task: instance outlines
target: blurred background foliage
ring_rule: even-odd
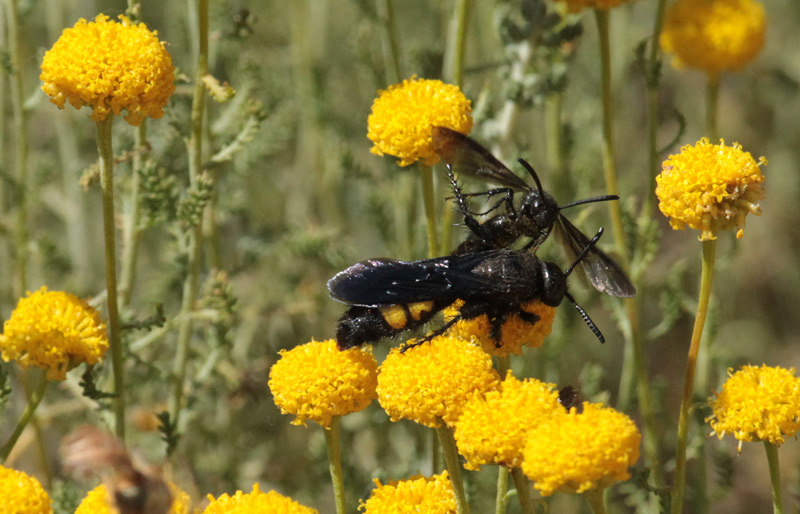
[[[311,340],[331,338],[343,306],[328,298],[325,280],[356,261],[379,256],[413,260],[427,256],[417,168],[370,154],[365,121],[377,91],[410,76],[441,78],[453,1],[212,1],[210,73],[237,90],[232,100],[208,103],[206,168],[218,178],[206,216],[202,294],[191,349],[188,407],[173,458],[173,476],[198,499],[261,484],[329,513],[332,505],[323,435],[318,426],[293,427],[272,402],[266,379],[279,350]],[[762,55],[741,73],[723,75],[719,114],[720,136],[769,161],[762,217],[751,217],[742,241],[727,233],[721,237],[707,341],[712,341],[700,401],[717,389],[728,367],[745,364],[800,365],[800,226],[797,222],[800,149],[800,13],[789,0],[766,0],[767,42]],[[559,23],[557,32],[541,18],[526,26],[525,9],[544,9],[543,3],[475,2],[468,27],[463,90],[474,103],[475,136],[510,164],[520,155],[534,164],[547,190],[563,203],[603,193],[599,59],[596,27],[590,11]],[[167,451],[152,417],[166,406],[186,258],[178,239],[178,206],[187,193],[187,152],[196,36],[193,2],[144,2],[141,19],[167,43],[178,72],[178,88],[161,120],[148,121],[149,154],[141,177],[144,230],[132,300],[122,317],[126,323],[144,322],[162,305],[166,325],[126,330],[130,442],[157,463]],[[44,51],[77,19],[125,13],[123,1],[20,0],[25,108],[29,119],[29,290],[46,287],[97,298],[105,288],[99,188],[92,176],[97,151],[87,109],[58,111],[39,89],[38,73]],[[667,472],[672,457],[682,378],[698,287],[700,246],[693,231],[676,232],[656,213],[658,226],[646,246],[655,253],[639,277],[649,374],[655,389]],[[562,308],[545,346],[514,360],[516,374],[579,387],[586,398],[618,405],[624,345],[614,314],[621,306],[573,280],[571,289],[608,338],[601,346],[570,307]],[[655,1],[638,0],[611,12],[617,150],[623,207],[631,233],[637,230],[636,214],[652,188],[647,161],[645,81],[635,52],[652,31]],[[377,405],[343,419],[342,437],[349,501],[367,497],[373,478],[396,479],[430,471],[430,435],[408,422],[391,423]],[[771,505],[766,467],[760,448],[748,447],[737,458],[733,441],[709,441],[707,473],[713,512],[761,512]],[[22,292],[13,290],[13,222],[20,193],[12,174],[15,153],[9,80],[11,72],[5,18],[0,25],[0,190],[0,312],[6,320]],[[673,70],[666,59],[662,70],[659,131],[662,159],[704,136],[705,80],[701,72]],[[75,425],[108,421],[107,404],[82,397],[78,370],[63,384],[52,389],[39,411],[41,427],[52,446]],[[115,144],[120,225],[129,212],[131,127],[117,121]],[[474,512],[488,512],[494,500],[494,469],[466,474]],[[800,493],[798,441],[788,441],[781,453],[788,500],[796,505]],[[548,107],[555,92],[562,95],[562,144],[554,161],[548,147]],[[568,213],[587,234],[608,223],[605,206],[586,206]],[[635,510],[644,498],[640,480],[614,489],[617,508]],[[41,466],[29,437],[11,464],[37,473]],[[551,512],[580,512],[581,503],[557,494]],[[437,170],[437,208],[448,209],[445,174]],[[709,431],[699,407],[690,454]],[[3,411],[2,420],[14,420],[24,404],[17,396]],[[567,259],[549,242],[541,253],[565,267]],[[109,390],[109,369],[96,370],[98,388]],[[701,475],[690,463],[689,500]],[[533,54],[523,61],[519,49],[532,41]],[[398,61],[392,61],[388,35],[394,35]],[[626,412],[638,420],[634,394]],[[57,472],[58,458],[54,451],[46,457]],[[387,25],[387,5],[393,5],[392,28]],[[375,347],[380,360],[390,344]],[[86,486],[60,483],[57,490]],[[551,16],[560,8],[545,5]]]

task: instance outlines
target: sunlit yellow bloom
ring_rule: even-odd
[[[554,415],[567,412],[558,401],[559,395],[553,384],[547,384],[532,378],[521,381],[513,377],[510,371],[498,390],[490,391],[484,395],[473,397],[465,406],[455,426],[455,438],[459,453],[466,458],[465,469],[480,469],[481,465],[494,463],[512,467],[519,466],[522,461],[522,453],[527,432]]]
[[[420,79],[413,77],[379,92],[378,98],[373,102],[372,111],[368,118],[368,138],[373,142],[372,153],[379,155],[387,154],[399,157],[401,166],[409,165],[419,160],[428,165],[436,164],[440,159],[432,147],[431,131],[433,126],[443,126],[465,134],[469,133],[473,124],[470,102],[460,90],[458,86],[446,84],[439,80]]]
[[[4,325],[4,332],[0,337],[0,347],[4,361],[15,360],[24,367],[31,365],[47,370],[47,379],[52,380],[63,380],[69,370],[83,362],[93,365],[101,359],[108,348],[106,328],[100,319],[100,314],[85,301],[65,292],[49,291],[43,286],[41,289],[19,300],[16,308]]]
[[[269,385],[276,404],[284,414],[292,414],[296,416],[292,424],[304,424],[309,419],[325,427],[329,426],[333,416],[341,416],[364,409],[376,397],[377,363],[369,347],[338,351],[335,339],[320,342],[314,341],[280,352],[281,358],[271,367]]]
[[[51,97],[51,101],[62,109],[67,101],[77,109],[85,105],[93,109],[92,120],[102,121],[111,113],[119,115],[126,110],[125,120],[132,125],[139,125],[145,117],[160,118],[163,114],[163,109],[174,90],[174,69],[170,55],[157,37],[157,33],[148,29],[144,23],[132,24],[129,19],[121,15],[117,23],[101,13],[93,21],[79,20],[74,27],[65,29],[51,49],[46,52],[42,63],[40,79],[43,83],[42,90]]]
[[[5,514],[52,514],[53,510],[49,496],[37,479],[22,472],[0,465],[0,513]]]
[[[795,436],[800,429],[800,378],[796,377],[794,368],[788,369],[763,365],[760,367],[747,365],[737,372],[728,371],[729,377],[723,386],[722,392],[709,399],[714,414],[707,419],[720,439],[728,432],[740,441],[739,450],[743,442],[766,440],[775,445],[780,445],[788,438]]]
[[[660,41],[661,47],[665,52],[674,54],[673,65],[678,68],[687,67],[703,70],[714,77],[723,71],[738,71],[759,54],[765,42],[766,19],[763,4],[754,0],[679,0],[668,8]]]
[[[495,388],[499,385],[499,378],[492,366],[491,357],[476,346],[461,338],[444,335],[403,352],[398,348],[393,349],[381,365],[378,380],[378,401],[393,421],[409,419],[429,427],[439,427],[442,419],[450,426],[456,421],[464,405],[471,397]]]
[[[594,8],[602,10],[608,10],[618,6],[627,0],[557,0],[566,2],[570,13],[575,13],[579,12],[585,8]]]
[[[375,480],[376,487],[365,502],[361,501],[358,509],[368,514],[415,514],[419,513],[434,514],[451,514],[456,512],[456,502],[452,486],[446,470],[439,475],[434,475],[428,478],[420,475],[404,480],[392,481],[384,486],[379,480]]]
[[[537,315],[540,319],[533,324],[523,320],[515,313],[510,315],[502,325],[499,344],[491,336],[491,325],[486,314],[469,320],[461,320],[450,328],[449,334],[466,339],[473,339],[479,342],[484,350],[494,356],[520,355],[524,346],[538,348],[543,344],[544,338],[551,333],[556,309],[536,300],[521,306],[522,310]],[[454,316],[458,311],[460,304],[456,303],[454,307],[447,308],[444,313],[446,318]]]
[[[113,501],[109,496],[106,486],[101,484],[89,491],[75,511],[75,514],[119,514],[119,510],[113,506]],[[189,495],[174,484],[170,482],[168,484],[172,499],[170,508],[167,514],[190,514],[191,510],[191,501]]]
[[[630,476],[628,469],[638,460],[641,435],[632,420],[624,414],[613,409],[585,402],[581,414],[574,407],[570,412],[557,415],[530,430],[527,435],[522,470],[531,479],[544,497],[558,491],[563,492],[580,493],[596,488],[605,488],[617,481],[627,480]]]
[[[236,492],[234,496],[230,496],[226,493],[215,499],[211,494],[207,495],[210,502],[202,514],[316,514],[317,510],[302,505],[293,500],[274,491],[266,493],[261,492],[256,482],[251,493],[244,493],[240,490]]]
[[[657,177],[656,194],[660,201],[659,206],[662,213],[667,216],[673,229],[681,230],[687,226],[701,231],[700,240],[716,239],[719,231],[737,228],[737,238],[742,238],[745,225],[745,218],[748,213],[759,215],[761,211],[758,202],[764,197],[763,176],[759,167],[768,163],[763,156],[757,161],[737,143],[726,147],[723,140],[719,145],[709,143],[708,138],[702,138],[695,146],[687,145],[682,148],[680,154],[670,156],[663,164],[663,170]]]

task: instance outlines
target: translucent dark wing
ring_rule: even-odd
[[[480,252],[418,261],[402,261],[391,259],[371,259],[357,263],[332,277],[328,282],[328,287],[331,297],[339,301],[353,305],[372,307],[450,298],[454,301],[461,294],[469,294],[492,287],[494,283],[483,277],[470,271],[496,252]]]
[[[596,289],[607,294],[618,297],[632,297],[636,295],[636,289],[625,273],[613,259],[606,254],[595,245],[587,253],[582,260],[581,264],[589,280]],[[556,225],[556,233],[571,260],[574,262],[578,255],[591,241],[563,215],[559,215]]]
[[[434,151],[461,176],[467,176],[484,180],[520,190],[529,190],[530,186],[516,175],[498,160],[487,150],[473,139],[449,128],[436,126],[432,130],[432,138]]]

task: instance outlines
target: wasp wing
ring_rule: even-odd
[[[632,297],[636,295],[636,289],[620,266],[608,255],[594,245],[588,251],[580,262],[589,280],[596,289],[612,296],[621,297]],[[556,225],[556,233],[569,258],[574,262],[577,257],[590,243],[590,239],[585,235],[563,215],[559,215]]]
[[[471,273],[473,269],[496,252],[489,251],[415,261],[404,261],[380,258],[362,261],[337,274],[328,281],[328,288],[333,299],[353,305],[373,307],[440,299],[455,300],[462,294],[468,295],[477,291],[482,291],[493,286],[493,282],[484,277]]]
[[[529,190],[530,186],[515,174],[491,154],[488,150],[471,138],[451,129],[445,127],[435,126],[432,130],[432,139],[434,151],[457,173],[462,176],[469,176],[520,190]]]

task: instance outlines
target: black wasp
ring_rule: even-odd
[[[607,254],[589,243],[589,238],[585,235],[560,212],[564,209],[583,204],[602,201],[617,200],[618,196],[608,195],[585,199],[560,206],[551,195],[545,192],[533,167],[523,159],[519,161],[533,178],[536,188],[530,186],[516,175],[476,141],[456,131],[443,127],[433,127],[432,132],[433,147],[446,163],[455,197],[464,216],[464,221],[471,233],[453,254],[492,249],[508,248],[523,236],[531,239],[524,249],[536,249],[548,236],[554,227],[569,257],[574,261],[581,252],[586,251],[586,256],[580,262],[593,286],[600,291],[616,297],[634,297],[637,291],[622,269]],[[453,173],[475,177],[505,186],[479,193],[462,194]],[[490,198],[500,194],[501,200],[484,213],[474,213],[467,207],[466,196],[486,196]],[[474,216],[488,214],[498,209],[502,204],[506,211],[494,215],[481,224]],[[514,194],[517,190],[526,193],[518,209],[514,204]]]
[[[402,261],[390,259],[371,259],[357,263],[327,281],[332,298],[351,305],[338,322],[336,333],[338,348],[345,349],[362,345],[424,324],[440,311],[460,299],[464,302],[458,315],[423,340],[427,340],[442,333],[460,319],[471,319],[486,314],[491,323],[491,336],[499,344],[501,328],[507,317],[514,314],[530,324],[538,322],[539,317],[521,309],[521,305],[537,299],[552,307],[558,307],[565,297],[577,308],[584,320],[603,343],[604,337],[567,290],[567,278],[577,264],[588,255],[603,233],[601,228],[582,250],[573,264],[564,272],[554,263],[539,260],[533,252],[505,249],[491,249],[416,261]]]

